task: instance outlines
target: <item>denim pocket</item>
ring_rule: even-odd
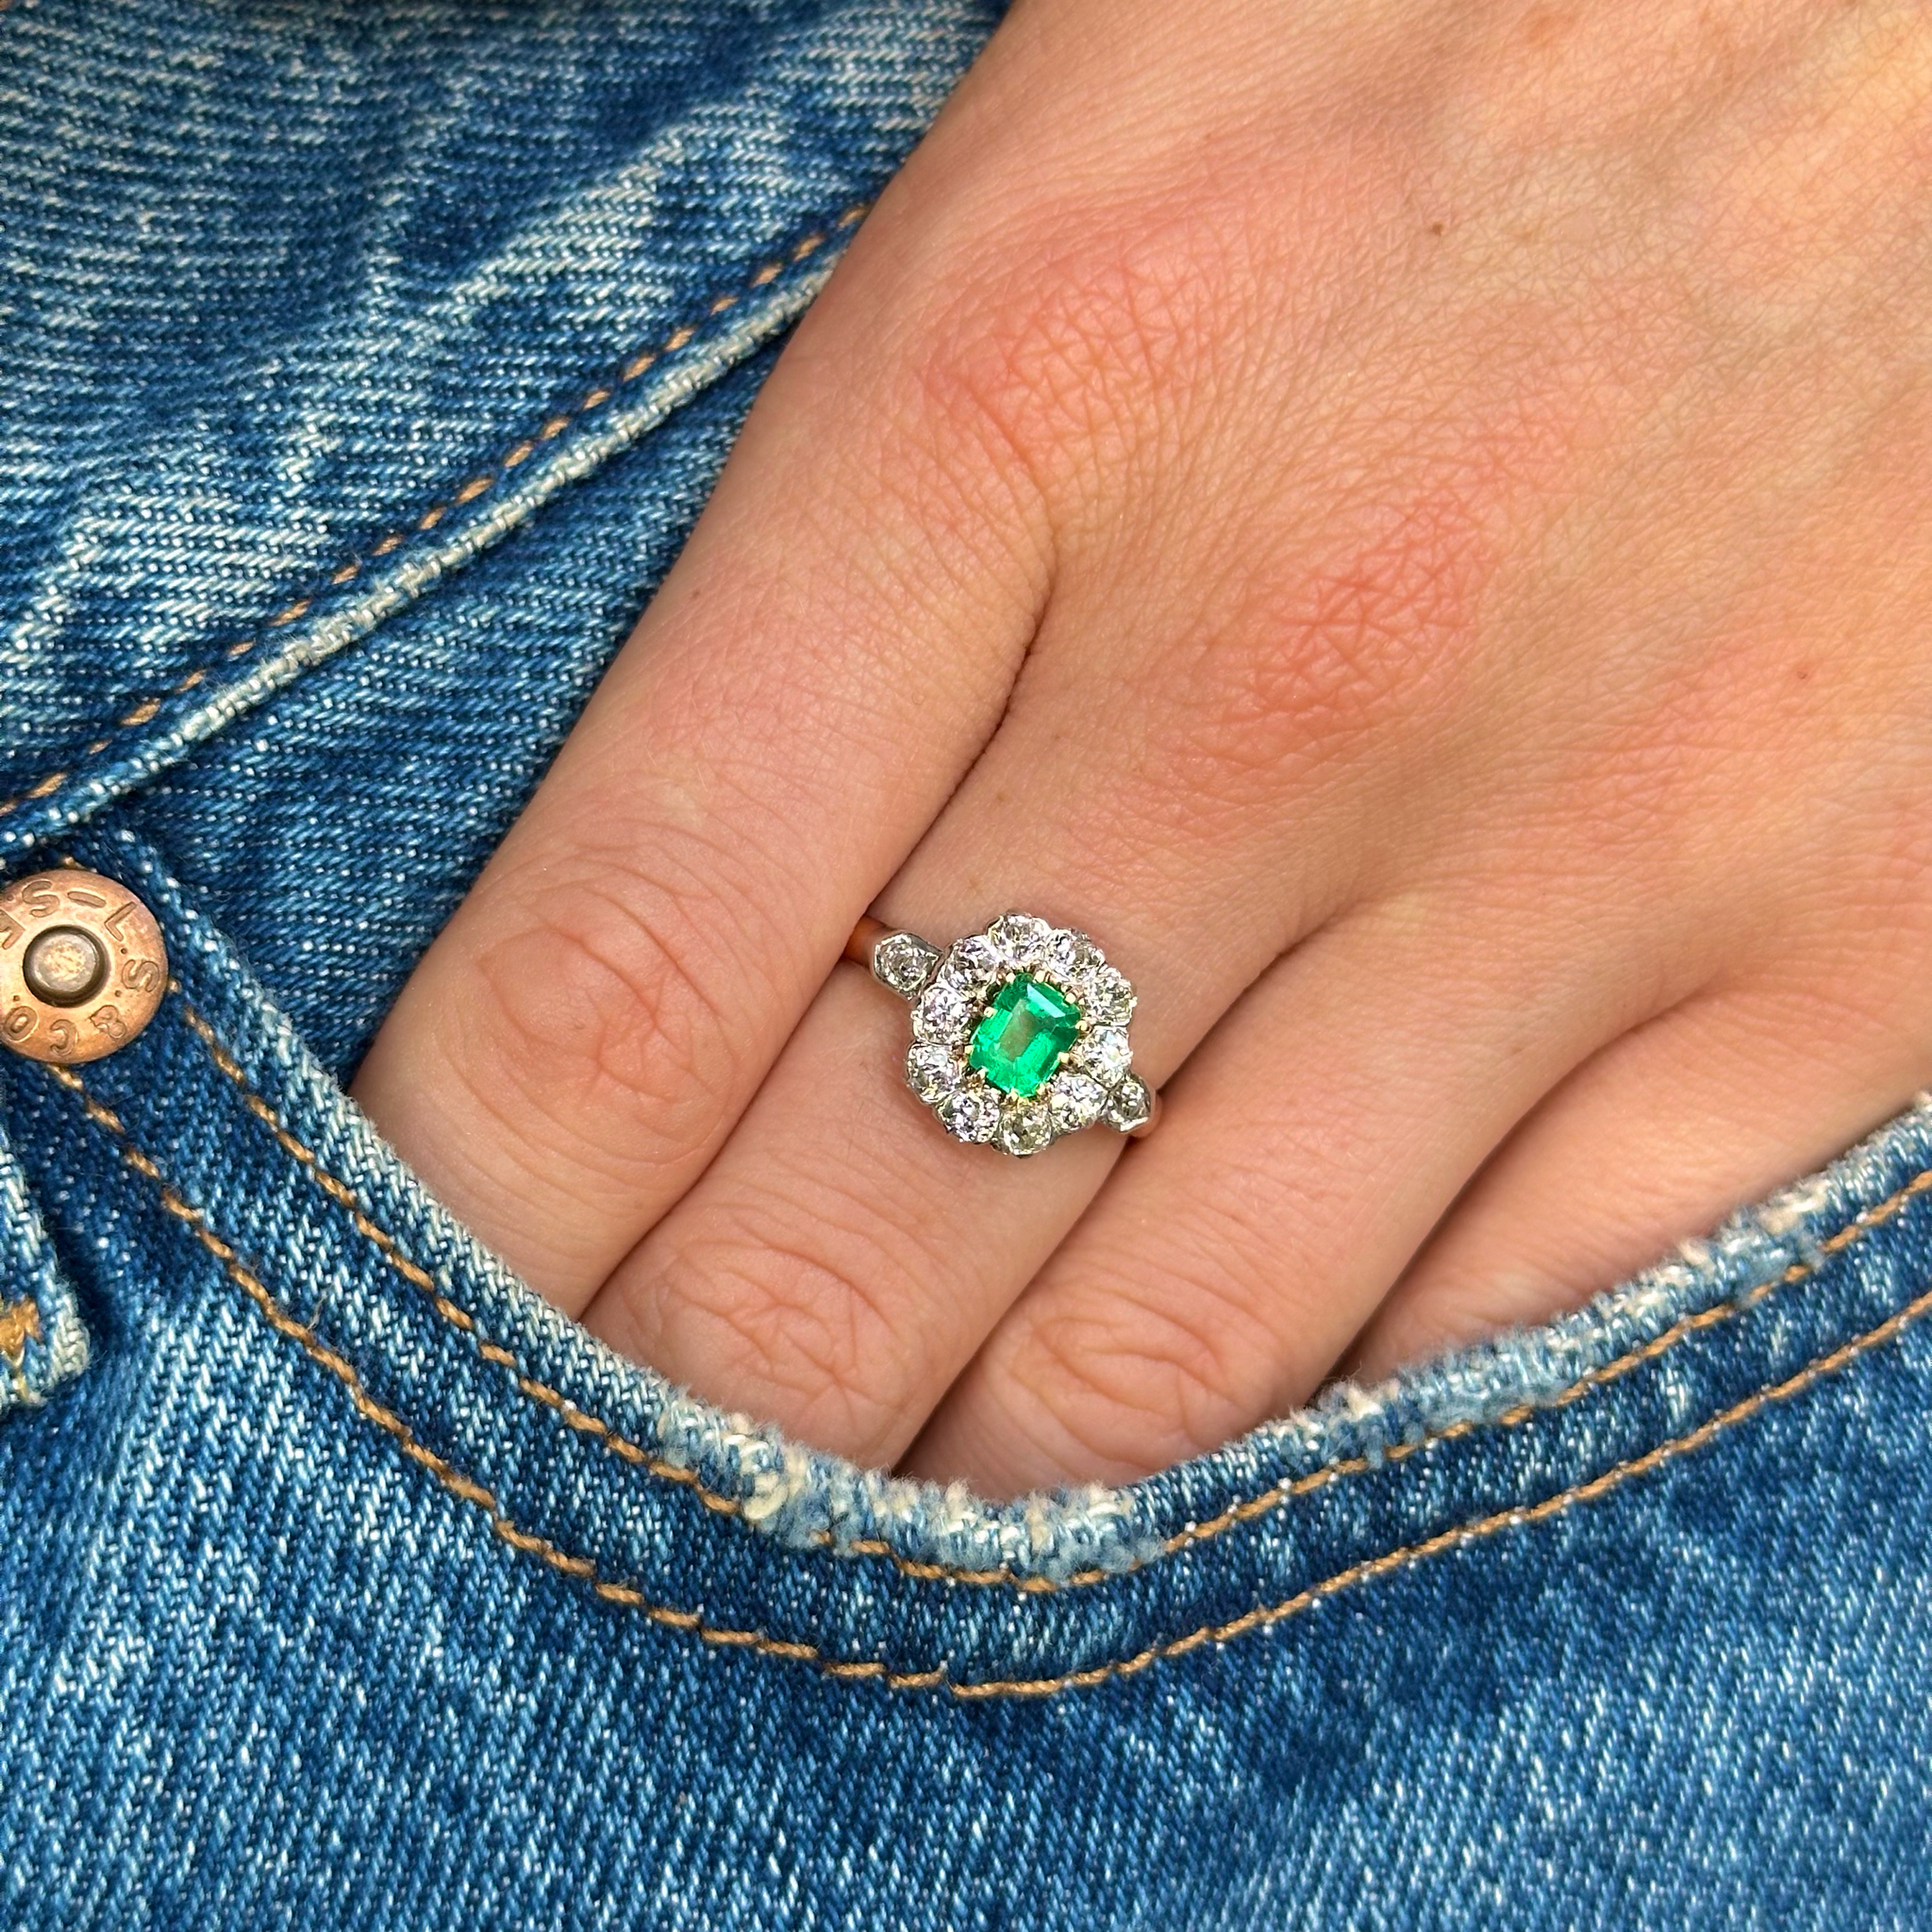
[[[166,925],[179,984],[140,1041],[78,1075],[30,1069],[12,1095],[17,1139],[98,1328],[99,1359],[44,1424],[0,1428],[0,1657],[16,1726],[0,1755],[0,1805],[67,1758],[119,1793],[161,1752],[165,1847],[192,1829],[191,1787],[235,1814],[221,1870],[242,1900],[274,1898],[273,1804],[237,1765],[236,1740],[302,1772],[303,1806],[346,1842],[381,1845],[402,1801],[422,1910],[393,1919],[398,1848],[373,1853],[318,1924],[796,1924],[1710,1926],[1746,1922],[1903,1924],[1932,1899],[1919,1860],[1927,1793],[1898,1771],[1932,1746],[1923,1624],[1932,1382],[1932,1113],[1913,1111],[1836,1166],[1576,1316],[1324,1403],[1141,1485],[993,1505],[846,1465],[696,1402],[594,1343],[481,1252],[384,1147],[212,924],[126,830],[84,838],[75,856],[141,890]],[[67,1712],[57,1692],[105,1642],[115,1688]],[[1893,1853],[1826,1890],[1846,1823]],[[246,1903],[198,1923],[264,1924]]]
[[[134,262],[107,329],[85,305],[3,339],[20,410],[0,491],[0,571],[31,622],[78,641],[21,653],[0,840],[9,866],[73,856],[138,888],[164,920],[178,982],[141,1040],[81,1074],[8,1068],[0,1178],[0,1924],[44,1925],[774,1928],[1879,1925],[1932,1923],[1932,1551],[1924,1533],[1932,1474],[1932,1115],[1918,1108],[1837,1164],[1574,1317],[1322,1402],[1147,1483],[992,1505],[824,1457],[611,1356],[482,1253],[373,1134],[338,1084],[404,973],[513,813],[703,495],[776,331],[991,21],[991,6],[803,5],[106,8],[0,6],[10,240],[64,289],[159,192],[207,225]],[[258,161],[296,126],[315,165],[265,169],[264,207],[299,186],[397,218],[443,280],[391,312],[370,257],[288,246],[286,336],[217,301],[235,232],[331,243],[331,217],[289,225],[231,206],[235,120]],[[74,49],[102,58],[98,128],[34,141],[36,102],[67,102]],[[408,107],[416,167],[364,167],[371,101]],[[321,48],[242,87],[267,21],[300,21]],[[313,83],[345,43],[375,63],[343,124]],[[511,119],[514,153],[466,140],[465,103],[485,126]],[[497,35],[478,83],[451,52]],[[71,407],[76,365],[107,408]],[[703,43],[670,85],[662,53]]]
[[[456,1224],[386,1149],[210,923],[197,914],[155,857],[125,832],[82,842],[80,857],[134,883],[164,917],[179,977],[161,1019],[139,1045],[28,1103],[40,1164],[120,1162],[114,1214],[154,1225],[174,1252],[147,1262],[163,1280],[185,1264],[269,1354],[303,1357],[305,1382],[359,1442],[356,1459],[400,1460],[429,1476],[442,1537],[502,1543],[589,1599],[699,1645],[746,1651],[774,1667],[965,1701],[1041,1697],[1156,1672],[1197,1651],[1250,1640],[1350,1593],[1373,1602],[1378,1580],[1595,1509],[1735,1436],[1746,1443],[1766,1416],[1905,1344],[1932,1298],[1919,1287],[1932,1208],[1932,1112],[1909,1113],[1863,1149],[1575,1317],[1428,1366],[1376,1389],[1339,1388],[1309,1410],[1137,1487],[992,1506],[819,1456],[744,1418],[721,1414],[611,1355],[514,1280]]]

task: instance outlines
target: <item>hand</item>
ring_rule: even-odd
[[[1876,1124],[1932,1071],[1932,20],[1906,0],[1833,8],[1656,0],[1575,10],[1512,0],[1022,0],[786,351],[692,539],[532,804],[405,991],[357,1083],[373,1118],[448,1204],[535,1285],[628,1355],[833,1450],[1005,1492],[1071,1477],[1124,1478],[1199,1451],[1300,1400],[1344,1358],[1364,1374],[1581,1298]],[[900,1083],[905,1009],[838,955],[862,911],[946,940],[1014,904],[1091,930],[1137,984],[1136,1065],[1167,1089],[1167,1117],[1144,1144],[1092,1131],[1024,1163],[951,1143]]]

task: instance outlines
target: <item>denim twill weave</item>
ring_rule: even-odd
[[[224,6],[13,0],[0,37],[0,866],[76,860],[128,883],[161,918],[179,982],[141,1041],[75,1075],[8,1062],[0,1088],[0,1927],[684,1928],[1900,1927],[1932,1924],[1932,1557],[1927,1550],[1932,1114],[1924,1110],[1579,1315],[1301,1413],[1143,1484],[993,1507],[817,1456],[614,1358],[478,1250],[373,1134],[340,1089],[408,969],[506,829],[691,525],[785,329],[995,21],[967,0]]]

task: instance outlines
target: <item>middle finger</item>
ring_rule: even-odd
[[[908,1040],[906,1012],[863,973],[841,968],[823,989],[745,1115],[699,1184],[647,1235],[601,1290],[585,1319],[608,1341],[706,1394],[767,1416],[819,1445],[874,1464],[896,1458],[975,1349],[1102,1186],[1122,1144],[1107,1128],[1071,1136],[1029,1161],[952,1142],[898,1077]],[[1092,933],[1140,994],[1132,1030],[1135,1070],[1157,1087],[1284,946],[1323,920],[1353,883],[1326,855],[1344,849],[1310,787],[1287,824],[1276,782],[1203,788],[1197,709],[1171,676],[1083,687],[1079,654],[1062,650],[1044,631],[1001,730],[880,903],[885,915],[941,944],[1013,906]]]

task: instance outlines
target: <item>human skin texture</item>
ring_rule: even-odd
[[[628,1356],[827,1449],[1006,1494],[1070,1479],[1122,1480],[1201,1451],[1302,1400],[1341,1367],[1366,1375],[1579,1301],[1879,1123],[1932,1075],[1932,19],[1919,4],[1648,0],[1571,7],[1509,0],[1021,0],[788,345],[693,536],[528,808],[405,990],[356,1082],[362,1105],[437,1193],[538,1289]],[[1137,985],[1136,1062],[1168,1102],[1150,1140],[1084,1132],[1024,1162],[950,1142],[900,1081],[906,1009],[839,954],[863,912],[944,941],[1012,906],[1090,930]]]

